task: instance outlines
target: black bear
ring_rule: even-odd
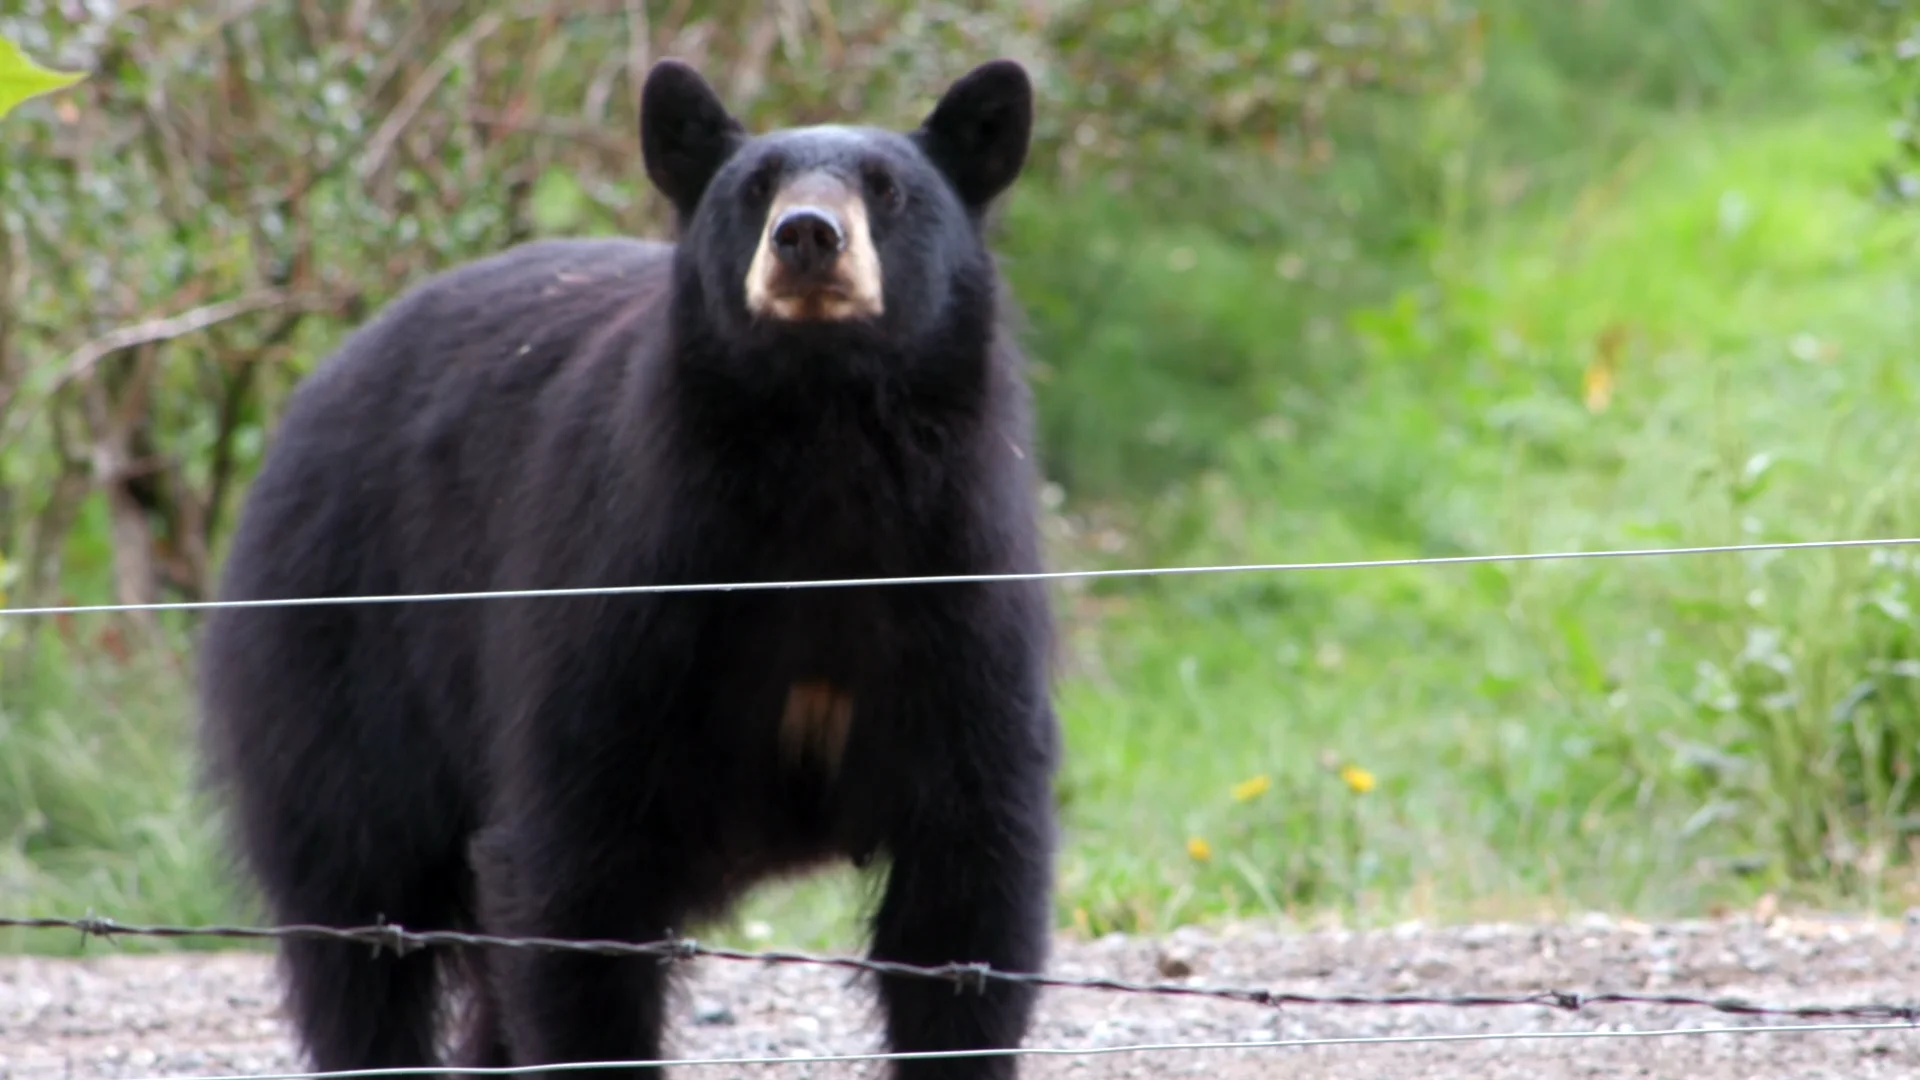
[[[393,301],[299,386],[243,508],[220,584],[224,600],[1031,573],[1040,568],[1028,397],[1005,288],[984,238],[984,212],[1024,169],[1032,123],[1032,83],[1013,61],[987,62],[953,83],[914,131],[826,125],[751,135],[692,67],[669,59],[652,68],[641,93],[640,143],[648,177],[677,212],[677,243],[608,239],[531,242],[438,275]],[[1052,615],[1041,581],[1012,579],[219,608],[204,624],[199,669],[209,778],[229,798],[235,847],[279,922],[473,929],[510,936],[655,940],[721,914],[752,883],[839,860],[886,869],[870,943],[875,959],[1040,971],[1048,953],[1055,826],[1051,784],[1060,743],[1051,698]],[[534,949],[419,950],[400,957],[334,941],[286,940],[281,952],[297,1034],[318,1069],[431,1066],[454,990],[469,1003],[449,1057],[458,1068],[661,1057],[666,965],[657,960]],[[887,1044],[899,1052],[1018,1047],[1036,999],[1031,984],[990,979],[981,987],[889,973],[878,980]],[[980,1079],[1017,1075],[1006,1054],[898,1061],[894,1076]]]

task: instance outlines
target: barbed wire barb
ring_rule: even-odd
[[[501,936],[459,931],[413,931],[392,923],[342,928],[296,923],[272,927],[132,925],[89,914],[82,917],[0,917],[0,928],[76,930],[89,937],[142,936],[161,938],[200,937],[261,940],[328,940],[408,950],[443,946],[492,947],[579,952],[607,956],[648,957],[671,963],[699,958],[771,964],[806,964],[851,970],[864,974],[915,977],[951,982],[956,993],[983,992],[988,979],[1043,987],[1220,1000],[1270,1008],[1286,1006],[1372,1007],[1535,1007],[1575,1014],[1603,1004],[1699,1008],[1734,1016],[1890,1022],[1896,1025],[1920,1025],[1920,1002],[1790,1005],[1761,1004],[1731,997],[1706,997],[1674,993],[1540,991],[1510,994],[1309,994],[1255,987],[1217,986],[1184,982],[1151,982],[998,970],[980,962],[926,966],[851,956],[832,956],[790,951],[753,951],[701,944],[692,938],[672,938],[646,942]]]

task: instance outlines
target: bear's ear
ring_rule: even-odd
[[[669,57],[654,64],[642,89],[640,132],[645,169],[651,181],[673,204],[683,218],[691,215],[712,178],[746,138],[744,126],[728,112],[708,82],[690,64]]]
[[[912,137],[947,178],[969,209],[977,212],[1012,183],[1022,170],[1029,146],[1033,108],[1033,88],[1024,68],[1012,60],[1000,59],[982,64],[952,84]]]

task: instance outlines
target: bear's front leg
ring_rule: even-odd
[[[672,741],[692,649],[690,619],[660,619],[660,605],[572,599],[507,607],[491,629],[487,697],[491,702],[486,823],[469,847],[481,923],[488,933],[504,936],[649,942],[666,938],[685,915],[689,853],[684,829],[676,829],[675,797],[686,799],[672,764],[679,756]],[[515,1066],[660,1059],[669,962],[655,956],[613,956],[537,947],[489,949],[485,969],[493,994],[479,1018],[496,1029],[467,1033],[475,1057],[506,1056]],[[593,1072],[615,1078],[659,1080],[665,1070],[653,1066]],[[645,652],[609,652],[604,642],[645,642]]]
[[[687,859],[662,807],[669,750],[655,737],[635,737],[603,667],[533,684],[544,707],[524,713],[524,722],[504,728],[491,766],[498,783],[486,826],[469,847],[483,927],[492,935],[643,942],[665,939],[681,917]],[[532,946],[491,948],[485,968],[492,990],[492,1015],[505,1056],[520,1067],[579,1062],[659,1060],[668,962],[653,956],[613,956]],[[641,1067],[609,1071],[614,1077],[659,1079],[665,1069]],[[483,1047],[489,1033],[475,1032],[469,1038]],[[528,664],[527,671],[545,675],[546,668]]]
[[[921,826],[896,843],[887,890],[876,919],[872,957],[930,967],[951,963],[983,963],[1002,971],[1039,973],[1047,960],[1051,919],[1051,827],[1045,819],[1026,813],[1008,813],[976,808]],[[905,1052],[1019,1047],[1025,1035],[1038,994],[1035,985],[989,978],[978,988],[920,976],[883,975],[880,980],[890,1049]],[[947,1059],[928,1058],[896,1062],[894,1075],[902,1080],[1009,1080],[1019,1074],[1013,1055]]]
[[[650,865],[645,843],[607,844],[608,832],[582,820],[563,825],[535,817],[492,829],[487,839],[488,857],[475,866],[487,931],[504,936],[653,942],[666,937],[674,914],[662,900],[662,891],[648,884],[664,880],[665,867]],[[598,1061],[660,1059],[668,963],[659,958],[610,956],[530,947],[492,949],[484,967],[493,990],[491,1016],[511,1063],[519,1066]],[[665,1069],[645,1067],[625,1070],[596,1070],[596,1075],[659,1078]],[[469,1036],[485,1042],[485,1033]]]
[[[1026,701],[993,709],[976,695],[952,695],[937,713],[956,725],[934,772],[942,778],[919,789],[888,839],[891,873],[875,920],[872,957],[924,966],[980,962],[1002,971],[1040,973],[1049,954],[1055,833],[1052,793],[1053,713],[1039,693],[1006,695]],[[1026,1033],[1037,997],[1035,985],[989,978],[979,988],[921,976],[882,975],[880,981],[889,1047],[898,1052],[1018,1048]],[[903,1080],[1010,1080],[1019,1073],[1015,1055],[896,1061],[893,1075]]]

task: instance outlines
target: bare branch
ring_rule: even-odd
[[[509,116],[493,110],[474,108],[467,112],[468,121],[486,127],[525,132],[573,141],[607,153],[626,155],[634,149],[631,144],[589,124],[575,122],[563,117],[536,115]]]
[[[117,329],[87,343],[69,355],[67,362],[40,399],[40,408],[63,388],[90,374],[100,361],[124,349],[174,340],[228,320],[286,303],[291,295],[276,289],[264,289],[234,299],[204,306],[173,316],[151,320]],[[36,409],[19,415],[0,432],[0,446],[10,445],[40,410]],[[0,420],[6,419],[12,400],[11,388],[0,385]]]
[[[459,63],[465,62],[480,42],[500,29],[505,20],[498,13],[490,12],[482,16],[433,61],[428,70],[408,90],[404,98],[386,118],[368,142],[366,155],[357,171],[364,183],[379,172],[400,137],[417,116],[431,95]]]
[[[87,343],[72,353],[49,391],[55,391],[86,374],[102,359],[127,348],[177,339],[229,320],[286,303],[290,297],[283,291],[269,287],[240,297],[195,308],[181,314],[152,320],[117,329]]]
[[[262,367],[264,356],[293,336],[307,314],[304,310],[294,310],[283,316],[279,324],[262,337],[253,350],[253,357],[222,377],[215,442],[211,453],[210,476],[203,502],[200,542],[203,548],[211,549],[213,534],[219,525],[232,484],[234,468],[234,445],[242,409]]]
[[[626,9],[629,42],[628,69],[630,92],[636,94],[644,82],[651,62],[651,27],[643,0],[626,0]]]
[[[82,403],[94,442],[90,452],[94,485],[105,493],[108,505],[116,593],[124,603],[151,603],[157,597],[152,533],[146,510],[128,484],[133,460],[131,445],[154,366],[153,342],[142,343],[131,378],[117,401],[110,397],[106,387],[92,370],[82,386]],[[149,612],[132,621],[143,641],[154,624]]]
[[[74,450],[62,409],[56,408],[50,412],[51,441],[58,470],[50,492],[35,517],[28,550],[29,554],[22,594],[27,603],[43,603],[51,591],[50,587],[59,580],[66,540],[86,496],[92,489],[91,473],[86,460]]]

